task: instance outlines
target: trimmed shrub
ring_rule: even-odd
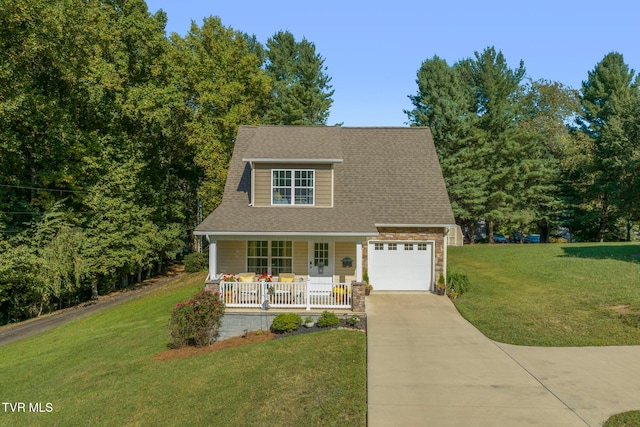
[[[206,254],[197,252],[187,254],[184,258],[184,264],[186,272],[191,273],[203,271],[207,269],[208,265],[208,260]]]
[[[220,296],[220,294],[205,290],[194,294],[189,300],[177,303],[173,310],[169,324],[170,346],[174,348],[179,348],[189,345],[194,345],[200,347],[209,345],[218,332],[225,309],[225,305]]]
[[[316,323],[317,326],[322,328],[329,327],[337,325],[341,323],[341,321],[335,313],[331,312],[325,310],[318,319]]]
[[[271,326],[271,330],[276,333],[284,333],[291,332],[298,329],[302,322],[302,318],[298,314],[292,313],[282,313],[275,316]]]

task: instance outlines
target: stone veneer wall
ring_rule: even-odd
[[[205,290],[207,290],[213,292],[220,292],[220,283],[216,280],[212,281],[209,281],[205,282]]]
[[[434,282],[438,280],[440,274],[444,272],[444,261],[445,239],[444,234],[447,229],[438,227],[381,227],[378,229],[379,235],[368,239],[367,244],[363,244],[363,265],[368,266],[368,240],[375,240],[373,241],[382,240],[399,241],[406,240],[426,240],[435,242],[434,253],[435,261]]]
[[[366,282],[352,282],[352,312],[363,313],[366,311],[365,302],[365,292]]]

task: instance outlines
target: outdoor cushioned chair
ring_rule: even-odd
[[[249,272],[244,272],[246,273],[242,273],[238,274],[239,280],[239,282],[243,282],[246,283],[251,282],[255,282],[255,273]]]
[[[257,301],[258,292],[257,289],[246,289],[243,286],[239,292],[239,299],[241,303],[256,303]],[[251,272],[246,272],[238,274],[239,282],[244,283],[251,283],[256,281],[255,273]]]
[[[292,273],[280,273],[279,277],[279,281],[282,282],[293,282],[295,278],[295,275]]]

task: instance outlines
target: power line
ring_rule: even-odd
[[[0,211],[0,214],[19,215],[42,215],[42,212],[26,212],[24,211],[20,212],[16,212]]]
[[[84,194],[90,193],[90,191],[82,190],[73,190],[55,189],[38,187],[24,186],[13,185],[5,184],[0,184],[0,187],[31,190],[38,190],[43,191],[72,193],[86,193]]]
[[[50,188],[39,187],[25,186],[12,185],[6,184],[0,184],[0,187],[20,189],[31,190],[48,191],[54,193],[68,193],[87,194],[91,194],[97,192],[94,190],[70,190]],[[140,192],[133,191],[129,192],[114,192],[109,194],[113,196],[126,195],[153,195],[158,194],[153,192]]]

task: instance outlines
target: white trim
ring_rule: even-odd
[[[275,163],[298,164],[302,163],[311,164],[341,163],[343,163],[343,159],[332,158],[320,159],[310,159],[300,158],[292,159],[270,158],[242,158],[242,162],[257,163]]]
[[[362,282],[363,280],[363,265],[362,267],[363,259],[363,241],[359,240],[356,243],[356,281],[358,282]]]
[[[314,207],[316,199],[316,170],[314,169],[292,168],[294,169],[272,168],[270,173],[271,185],[271,192],[270,196],[271,202],[271,206],[277,207],[284,206],[299,206]],[[290,203],[274,203],[274,188],[289,188],[290,194]],[[312,203],[296,203],[296,188],[301,189],[311,189],[312,193]],[[274,173],[278,173],[280,172],[290,172],[290,186],[274,186]],[[296,187],[296,173],[300,173],[305,172],[312,175],[311,179],[312,183],[312,187],[304,186]],[[309,179],[309,175],[307,175],[307,180]]]
[[[217,240],[210,240],[209,247],[209,277],[214,278],[217,274]]]
[[[250,197],[251,197],[249,205],[252,206],[255,202],[255,175],[255,169],[251,167],[251,174]]]
[[[376,223],[375,226],[378,227],[410,227],[417,228],[415,227],[426,228],[428,227],[433,228],[446,228],[451,227],[456,225],[454,224],[380,224]]]
[[[201,235],[209,237],[223,237],[227,238],[234,237],[243,238],[255,236],[263,236],[267,237],[271,236],[306,237],[316,238],[317,237],[335,237],[339,238],[342,237],[354,239],[359,237],[364,239],[368,237],[374,237],[379,236],[379,233],[367,232],[347,232],[343,233],[331,232],[252,232],[248,231],[244,232],[233,232],[229,231],[227,232],[223,231],[219,232],[199,231],[195,231],[193,235]]]

